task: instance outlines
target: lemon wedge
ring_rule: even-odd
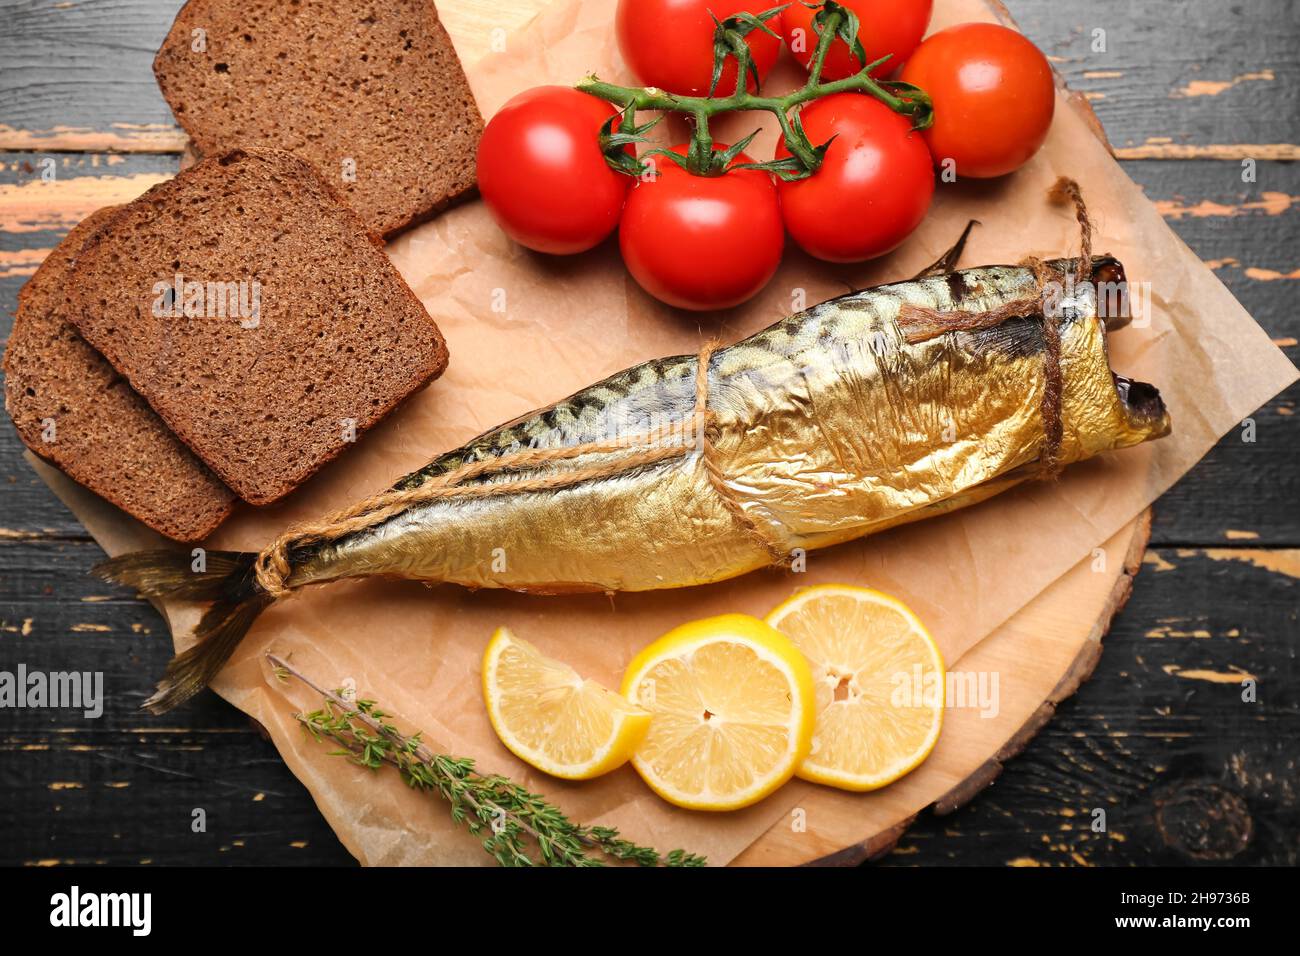
[[[852,791],[874,790],[895,781],[918,766],[930,754],[939,736],[943,720],[945,671],[940,649],[914,613],[899,601],[874,589],[826,584],[802,590],[767,615],[766,622],[790,638],[810,662],[816,681],[817,711],[812,751],[796,773],[804,779]]]
[[[581,676],[568,664],[545,657],[537,649],[502,627],[495,632],[485,651],[482,667],[483,692],[490,722],[504,745],[524,762],[553,776],[572,780],[591,779],[625,764],[646,733],[651,721],[650,713],[634,705],[615,692]]]
[[[790,640],[756,618],[731,613],[687,624],[673,630],[644,649],[630,664],[623,681],[623,696],[653,713],[649,732],[632,757],[633,766],[654,791],[674,805],[700,810],[731,810],[754,804],[788,781],[810,750],[814,712],[814,689],[811,668]]]

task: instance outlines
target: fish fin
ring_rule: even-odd
[[[154,714],[161,714],[184,702],[206,686],[225,664],[260,613],[276,599],[258,585],[255,574],[256,552],[206,551],[200,570],[196,570],[190,553],[174,549],[127,553],[97,565],[91,572],[105,580],[133,587],[148,598],[212,602],[195,629],[196,644],[172,659],[155,692],[143,706]]]
[[[933,263],[914,276],[911,281],[915,281],[922,278],[946,274],[954,271],[966,244],[973,227],[980,224],[978,220],[970,219],[953,246],[944,253]]]
[[[144,708],[155,714],[162,714],[184,702],[208,685],[229,659],[261,612],[275,600],[271,595],[261,591],[238,603],[218,602],[204,615],[195,631],[197,642],[188,649],[172,658],[153,695],[144,702]]]

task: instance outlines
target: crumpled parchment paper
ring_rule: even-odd
[[[808,304],[857,288],[912,275],[949,247],[969,218],[979,219],[961,266],[1070,254],[1079,247],[1071,213],[1045,202],[1045,190],[1062,173],[1079,180],[1098,229],[1094,249],[1119,256],[1132,283],[1150,283],[1149,314],[1109,339],[1114,369],[1160,387],[1175,423],[1170,438],[1071,467],[1059,482],[1026,486],[972,509],[811,555],[806,573],[761,572],[717,585],[667,593],[556,598],[375,581],[349,582],[311,590],[265,613],[213,689],[262,723],[348,849],[365,864],[479,864],[491,861],[432,798],[409,791],[393,773],[372,774],[333,756],[303,733],[291,715],[320,704],[301,684],[276,682],[262,656],[271,648],[320,682],[336,687],[350,681],[444,751],[476,758],[485,770],[505,772],[547,794],[580,821],[618,825],[629,836],[665,850],[682,846],[725,864],[795,806],[812,785],[795,782],[755,807],[725,816],[678,810],[655,798],[629,767],[584,785],[554,781],[522,765],[499,744],[488,724],[479,690],[479,655],[499,624],[612,687],[637,649],[680,622],[730,610],[762,615],[800,586],[826,582],[866,583],[901,597],[928,623],[950,665],[1150,504],[1212,447],[1218,438],[1298,377],[1295,369],[1218,280],[1178,239],[1093,134],[1085,112],[1062,91],[1050,139],[1030,165],[1002,180],[941,185],[930,217],[894,255],[862,266],[828,266],[789,248],[780,273],[754,302],[712,317],[674,312],[644,295],[623,270],[613,242],[583,256],[548,260],[513,245],[495,228],[480,201],[462,206],[392,242],[390,256],[444,330],[452,354],[448,372],[284,503],[268,509],[242,508],[209,542],[213,548],[259,549],[290,521],[311,518],[391,485],[396,478],[481,432],[646,358],[694,351],[708,335],[732,342]],[[573,84],[589,72],[629,82],[616,50],[610,0],[557,0],[494,55],[469,71],[485,116],[516,92],[541,83]],[[44,466],[45,475],[110,554],[159,543],[151,532]],[[997,15],[985,0],[939,0],[932,29]],[[721,141],[763,126],[750,155],[769,157],[776,137],[769,119],[744,116],[719,129]],[[178,648],[188,645],[195,609],[167,607]],[[788,56],[769,83],[769,89],[798,81]]]

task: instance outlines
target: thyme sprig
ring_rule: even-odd
[[[379,708],[374,700],[350,700],[340,693],[322,688],[278,656],[267,653],[278,679],[297,678],[324,698],[322,709],[294,716],[316,740],[333,742],[340,747],[330,754],[348,757],[355,764],[375,770],[387,765],[396,768],[408,786],[426,793],[435,793],[448,803],[452,820],[479,839],[484,849],[502,866],[602,866],[612,861],[633,863],[643,866],[704,866],[706,859],[678,848],[666,854],[624,839],[616,828],[575,824],[556,806],[504,776],[477,772],[473,759],[434,753],[422,740],[421,732],[405,735],[386,719],[392,716]]]

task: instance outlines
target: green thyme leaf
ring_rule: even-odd
[[[314,739],[339,745],[329,752],[374,770],[391,765],[410,788],[437,795],[447,804],[451,820],[479,839],[485,851],[503,866],[602,866],[611,861],[634,863],[643,866],[702,866],[706,859],[678,848],[665,854],[623,839],[616,828],[583,826],[570,820],[558,807],[504,776],[478,774],[473,760],[435,753],[422,743],[420,733],[402,734],[373,700],[349,702],[340,691],[326,691],[280,659],[268,653],[272,665],[299,679],[325,698],[322,709],[294,716]]]

